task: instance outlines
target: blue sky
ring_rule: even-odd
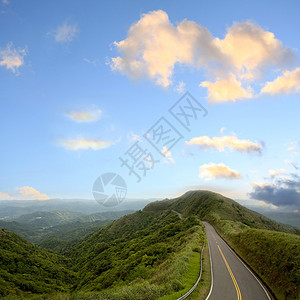
[[[220,192],[227,196],[274,209],[297,210],[300,204],[299,181],[299,118],[300,66],[299,57],[300,41],[298,36],[300,3],[291,0],[288,5],[283,1],[226,1],[150,1],[26,1],[3,0],[0,4],[0,104],[1,140],[0,199],[92,198],[92,186],[97,177],[106,172],[116,172],[124,178],[128,187],[128,198],[174,197],[190,189],[207,189]],[[188,90],[208,112],[207,117],[200,117],[192,124],[190,133],[172,119],[172,123],[184,137],[171,149],[161,144],[162,157],[142,136],[161,116],[170,117],[168,110]],[[137,184],[137,177],[121,164],[120,157],[136,142],[159,158],[160,162],[153,165],[149,160],[147,174]]]

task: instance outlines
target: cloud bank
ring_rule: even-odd
[[[252,199],[264,201],[265,203],[274,205],[278,207],[287,207],[299,209],[300,205],[300,176],[296,174],[291,174],[288,176],[280,176],[280,178],[276,179],[274,183],[252,183],[253,191],[249,194]]]
[[[175,25],[171,23],[166,12],[159,10],[142,15],[139,21],[133,24],[129,29],[127,36],[124,40],[114,43],[121,56],[112,57],[110,64],[112,70],[119,71],[133,78],[145,77],[164,87],[172,85],[172,77],[175,66],[180,64],[204,70],[209,80],[198,83],[202,87],[207,88],[210,102],[220,102],[233,101],[253,97],[252,84],[263,79],[264,72],[270,70],[279,70],[283,71],[293,66],[296,56],[288,47],[283,46],[281,41],[276,38],[274,33],[265,30],[258,25],[247,21],[234,24],[228,28],[224,38],[213,37],[209,30],[205,27],[192,21],[184,20]],[[292,82],[290,87],[283,92],[300,92],[295,86],[295,79],[298,83],[298,68],[293,71],[284,72],[283,78],[279,77],[272,83],[267,83],[263,89],[263,93],[270,93],[274,94],[282,91],[281,85],[286,81]]]

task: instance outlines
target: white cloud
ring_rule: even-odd
[[[246,140],[241,140],[234,136],[229,136],[215,137],[211,138],[207,136],[202,136],[200,137],[196,137],[191,139],[190,141],[186,142],[186,144],[192,146],[196,145],[202,149],[207,149],[212,148],[217,149],[221,152],[222,152],[227,148],[236,150],[240,152],[255,153],[259,153],[262,151],[262,147],[260,144]]]
[[[66,114],[68,117],[75,121],[80,122],[94,122],[99,120],[101,116],[102,112],[101,110],[97,108],[93,108],[93,109],[78,111],[71,111]]]
[[[205,81],[199,85],[208,89],[208,97],[210,102],[224,102],[231,101],[235,102],[237,100],[246,98],[250,98],[253,96],[251,88],[249,87],[246,89],[242,87],[241,81],[238,81],[232,73],[229,77],[220,79],[215,82],[211,82]]]
[[[121,55],[111,58],[110,65],[112,70],[117,70],[133,78],[146,77],[164,87],[172,86],[172,77],[176,65],[182,64],[194,68],[202,69],[210,77],[208,81],[201,82],[200,86],[208,88],[209,98],[212,102],[236,101],[240,99],[253,97],[251,83],[259,83],[263,78],[263,73],[271,69],[282,70],[292,66],[296,56],[290,49],[282,45],[281,41],[275,38],[274,33],[265,30],[259,26],[250,22],[244,22],[236,23],[229,27],[224,38],[213,37],[208,29],[200,24],[186,20],[179,22],[176,26],[171,23],[166,12],[159,10],[142,15],[139,21],[133,24],[129,29],[127,37],[122,41],[114,43]]]
[[[79,33],[79,31],[76,25],[72,25],[65,22],[64,24],[57,28],[56,32],[55,30],[55,35],[54,35],[56,42],[62,43],[71,42]]]
[[[96,60],[91,60],[86,58],[82,59],[87,63],[93,65],[93,66],[97,66],[101,64],[100,63],[99,60],[95,59]]]
[[[281,169],[277,170],[270,170],[269,173],[270,177],[273,178],[279,175],[285,174],[286,172],[286,170],[284,169]]]
[[[2,0],[2,4],[7,5],[9,4],[9,0]]]
[[[221,52],[231,61],[232,66],[238,70],[241,77],[245,78],[252,79],[256,72],[264,67],[272,65],[282,67],[290,64],[293,60],[295,56],[289,48],[283,46],[281,41],[275,38],[274,33],[264,30],[259,26],[250,22],[243,22],[239,23],[236,23],[228,29],[227,33],[224,39],[215,38],[216,45],[220,48]]]
[[[163,146],[163,148],[161,152],[164,156],[165,154],[165,157],[167,162],[171,162],[171,163],[175,164],[175,160],[172,158],[172,154],[171,151],[168,150],[166,146]]]
[[[24,64],[24,58],[27,54],[27,49],[26,47],[22,49],[20,48],[18,49],[14,48],[13,43],[11,43],[11,42],[7,44],[6,48],[2,49],[0,49],[0,66],[4,66],[9,70],[10,70],[14,73],[18,73],[19,68]]]
[[[274,94],[285,94],[296,93],[300,93],[300,68],[296,68],[295,70],[291,71],[285,71],[282,76],[277,77],[274,81],[270,82],[267,82],[261,92],[261,93]]]
[[[142,139],[139,135],[134,133],[134,132],[131,131],[129,136],[129,140],[132,141],[141,141]]]
[[[81,137],[80,137],[76,139],[65,139],[61,140],[61,146],[68,150],[74,150],[72,151],[92,149],[96,151],[99,150],[107,148],[114,144],[114,142],[107,141],[103,141],[99,139],[88,139]]]
[[[185,89],[186,84],[183,82],[181,80],[175,88],[175,90],[179,93],[183,93],[183,92]]]
[[[272,209],[273,210],[277,210],[279,207],[270,203],[264,202],[266,201],[259,200],[255,201],[259,204],[259,206],[266,208]]]
[[[212,163],[208,164],[205,164],[201,166],[200,165],[199,173],[199,177],[202,178],[206,178],[206,180],[217,179],[240,179],[243,177],[242,176],[239,172],[232,169],[227,166],[223,163],[218,164]]]
[[[213,44],[213,39],[209,31],[204,27],[196,23],[185,20],[179,23],[176,27],[170,23],[167,13],[161,10],[158,10],[142,15],[141,19],[130,27],[127,38],[125,40],[115,43],[118,49],[123,55],[123,57],[115,57],[111,59],[111,68],[122,72],[133,78],[138,78],[145,76],[156,82],[157,84],[167,88],[172,82],[172,74],[176,63],[184,63],[190,65],[195,63],[204,64],[212,58],[218,50]]]

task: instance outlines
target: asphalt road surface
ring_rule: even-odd
[[[209,223],[203,222],[206,228],[207,236],[210,252],[212,268],[212,287],[207,299],[212,300],[268,300],[272,299],[267,295],[267,293],[260,283],[254,276],[252,273],[243,263],[216,232],[215,230]]]

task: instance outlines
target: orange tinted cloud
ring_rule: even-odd
[[[191,139],[190,141],[186,142],[186,144],[191,146],[194,145],[198,146],[203,149],[212,148],[217,149],[221,152],[222,152],[227,148],[236,150],[240,152],[256,153],[260,153],[262,149],[262,147],[260,144],[243,139],[244,140],[236,138],[238,137],[233,136],[229,136],[215,137],[211,138],[207,136],[202,136],[200,137],[196,137]]]
[[[24,186],[22,187],[17,187],[16,189],[19,193],[16,198],[22,200],[49,200],[49,199],[48,195],[40,193],[40,192],[33,188],[28,186]]]
[[[292,71],[288,71],[284,72],[282,76],[277,77],[274,81],[268,82],[266,84],[262,90],[261,89],[261,93],[272,94],[282,94],[299,93],[300,91],[300,68],[296,68],[296,69]]]
[[[199,172],[199,177],[201,178],[205,178],[206,180],[217,179],[240,179],[243,177],[242,176],[239,172],[232,169],[225,165],[226,164],[221,163],[219,164],[212,163],[208,164],[205,164],[200,167]]]

